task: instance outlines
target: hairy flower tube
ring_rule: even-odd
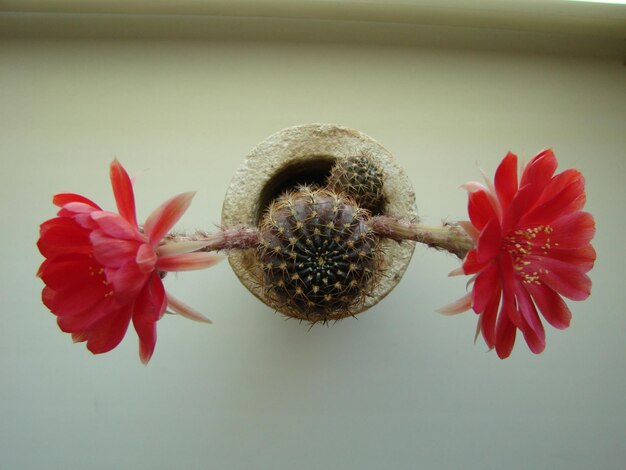
[[[194,252],[205,245],[201,242],[167,243],[163,241],[169,231],[188,208],[194,193],[182,193],[166,201],[149,216],[141,228],[137,222],[133,188],[128,174],[118,161],[114,160],[110,166],[110,177],[118,213],[106,211],[90,200],[80,195],[67,193],[54,195],[53,202],[60,207],[56,217],[45,222],[40,227],[40,236],[37,245],[45,260],[41,265],[37,274],[45,284],[42,294],[43,303],[56,315],[60,330],[71,334],[75,342],[86,341],[88,349],[95,354],[104,353],[116,347],[124,337],[131,320],[139,338],[139,354],[142,362],[147,363],[153,354],[156,342],[156,323],[163,315],[168,307],[173,311],[194,320],[209,322],[206,318],[166,292],[161,279],[167,271],[181,271],[208,268],[222,258],[214,253]]]
[[[472,181],[464,185],[469,195],[468,209],[470,221],[462,225],[475,242],[475,248],[467,253],[461,268],[450,273],[471,275],[472,289],[461,299],[441,309],[442,313],[453,314],[472,309],[479,315],[476,336],[481,333],[489,349],[495,348],[499,358],[508,358],[514,345],[517,330],[521,331],[530,350],[537,355],[545,349],[545,332],[539,313],[553,328],[564,329],[570,325],[571,313],[562,296],[572,300],[584,300],[590,295],[591,281],[586,274],[594,265],[596,254],[590,242],[595,234],[595,222],[591,214],[582,211],[586,198],[583,175],[578,171],[571,168],[555,175],[558,160],[550,149],[535,156],[523,169],[518,182],[518,156],[508,153],[496,170],[494,183],[488,180],[485,185]]]

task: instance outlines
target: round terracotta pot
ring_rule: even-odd
[[[379,214],[398,216],[406,219],[416,219],[415,194],[405,173],[387,149],[370,137],[356,130],[332,124],[311,124],[287,128],[272,135],[257,145],[244,160],[232,180],[225,197],[222,213],[222,225],[226,227],[240,224],[258,226],[264,211],[272,200],[284,191],[303,183],[312,184],[322,184],[337,160],[365,153],[381,167],[384,177],[383,189],[385,202]],[[334,320],[365,311],[383,299],[399,282],[407,267],[414,251],[415,243],[410,241],[398,242],[384,238],[381,242],[382,254],[381,273],[368,295],[351,312],[333,314],[327,319]],[[228,256],[232,268],[244,286],[258,298],[272,308],[286,315],[306,320],[306,315],[285,309],[264,292],[262,285],[262,271],[254,249],[231,251]]]

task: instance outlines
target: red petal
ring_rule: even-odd
[[[476,248],[467,253],[462,265],[463,271],[466,275],[474,274],[482,270],[490,261],[482,262],[478,262],[477,258],[477,254]]]
[[[585,300],[590,294],[592,284],[590,278],[585,274],[579,270],[572,267],[570,263],[564,262],[551,258],[544,258],[536,266],[542,266],[544,271],[537,270],[539,273],[539,279],[549,287],[564,296],[572,300]]]
[[[499,275],[497,266],[494,262],[478,274],[473,287],[472,296],[472,308],[477,313],[482,313],[486,308],[488,304],[492,299],[494,293],[500,290]]]
[[[74,338],[74,342],[84,341],[87,339],[86,334],[92,324],[96,323],[109,314],[118,310],[120,305],[115,304],[112,297],[107,297],[88,310],[79,314],[75,315],[62,316],[57,319],[57,323],[61,330],[67,333],[82,333],[79,338]]]
[[[518,189],[517,172],[517,156],[510,151],[505,157],[498,167],[495,174],[495,187],[501,205],[505,210],[511,202]]]
[[[543,194],[538,202],[541,204],[555,197],[568,186],[573,183],[579,184],[582,190],[580,194],[584,195],[584,177],[578,170],[572,169],[568,169],[554,176],[545,189]],[[572,209],[577,210],[583,207],[581,206],[577,209]]]
[[[501,294],[501,289],[498,285],[498,287],[492,296],[484,311],[480,317],[480,328],[484,339],[488,347],[492,350],[495,345],[495,327],[498,308],[500,304]]]
[[[526,341],[531,351],[536,354],[541,353],[545,348],[545,334],[543,326],[530,296],[519,281],[516,284],[516,298],[518,303],[518,307],[525,322],[528,327],[522,330]]]
[[[554,327],[560,329],[565,329],[570,325],[571,317],[571,312],[563,300],[555,291],[544,285],[531,284],[526,287],[529,291],[535,303],[541,312],[544,318]]]
[[[536,155],[526,166],[522,174],[520,183],[520,187],[530,184],[534,185],[543,190],[545,188],[555,172],[558,165],[556,158],[552,150],[548,149]]]
[[[95,203],[89,199],[83,196],[77,194],[71,193],[62,193],[56,194],[53,198],[53,204],[59,207],[62,207],[68,204],[77,202],[79,203],[86,204],[98,210],[102,209]]]
[[[63,217],[49,220],[40,225],[40,236],[37,245],[42,255],[49,258],[65,254],[87,254],[91,252],[91,244],[89,238],[89,231],[77,224],[73,219]]]
[[[106,270],[108,280],[113,286],[116,298],[122,303],[133,303],[136,297],[144,286],[151,273],[144,273],[138,266],[133,259],[117,269]]]
[[[104,297],[104,292],[92,284],[86,286],[82,289],[75,289],[58,291],[48,288],[44,288],[42,295],[42,302],[49,308],[51,312],[58,316],[73,315],[77,315],[86,312],[99,302]]]
[[[139,352],[141,361],[145,364],[148,363],[154,351],[156,343],[156,322],[161,317],[167,306],[165,291],[161,279],[154,273],[139,295],[135,303],[133,310],[133,324],[139,338]]]
[[[182,216],[189,206],[195,193],[189,192],[180,194],[168,200],[160,206],[149,216],[144,225],[144,229],[149,238],[151,244],[154,248],[176,223]]]
[[[136,214],[134,194],[131,181],[126,171],[116,158],[110,165],[110,177],[114,195],[119,214],[133,227],[137,227],[137,223]]]
[[[46,285],[56,290],[80,288],[80,286],[91,283],[100,284],[105,278],[101,272],[101,266],[95,262],[93,258],[86,256],[79,256],[71,257],[66,256],[59,257],[47,263],[42,267],[40,276]],[[98,279],[94,278],[99,275]]]
[[[502,242],[502,235],[499,222],[496,218],[492,219],[486,224],[479,237],[476,250],[476,258],[479,263],[484,263],[493,259],[500,253]]]
[[[497,216],[489,196],[486,191],[482,190],[469,193],[468,200],[468,211],[471,222],[478,230],[482,230],[487,223],[491,220],[497,218]]]
[[[501,360],[509,357],[515,342],[516,332],[516,328],[509,318],[509,316],[503,311],[505,308],[503,304],[497,321],[495,347],[497,353]]]
[[[592,269],[596,258],[596,254],[595,250],[590,244],[584,247],[576,250],[563,250],[553,249],[545,256],[547,257],[558,260],[562,262],[570,264],[574,268],[581,272],[585,273]]]
[[[117,268],[134,259],[141,244],[134,240],[128,240],[113,238],[109,236],[100,230],[96,230],[91,233],[90,238],[93,244],[93,250],[96,260],[104,266],[109,267]]]
[[[499,264],[502,282],[502,288],[503,294],[501,315],[504,313],[508,315],[515,326],[520,329],[523,329],[524,323],[521,314],[517,308],[515,300],[516,282],[517,282],[512,259],[510,255],[506,253],[499,258]]]
[[[551,238],[552,244],[555,248],[562,249],[575,249],[585,247],[593,239],[595,232],[595,222],[593,216],[586,212],[582,212],[578,211],[559,218],[549,223],[552,229]]]
[[[509,233],[519,226],[520,219],[527,213],[541,193],[535,186],[529,185],[523,187],[517,192],[508,208],[503,214],[502,229],[503,233]]]
[[[91,325],[86,333],[87,347],[92,353],[97,354],[108,352],[117,346],[123,338],[130,322],[131,312],[130,306],[126,306],[114,311],[110,312],[105,316]]]
[[[584,183],[579,180],[572,182],[552,198],[538,205],[521,219],[520,224],[525,225],[531,225],[548,224],[560,217],[580,208],[582,203],[584,206]]]

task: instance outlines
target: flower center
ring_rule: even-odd
[[[549,225],[540,225],[535,227],[516,230],[510,235],[504,238],[503,249],[510,254],[513,261],[514,268],[517,274],[525,284],[532,284],[541,285],[540,276],[550,272],[541,266],[541,258],[546,257],[553,247],[558,247],[558,243],[552,242],[550,236],[554,229]]]

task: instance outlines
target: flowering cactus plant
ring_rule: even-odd
[[[60,330],[70,333],[74,342],[84,342],[93,354],[105,353],[116,347],[124,337],[131,320],[139,338],[139,357],[147,364],[155,349],[157,321],[168,311],[203,323],[210,320],[164,290],[163,279],[168,272],[209,268],[221,259],[220,251],[251,250],[262,274],[258,281],[268,295],[284,305],[284,314],[312,323],[334,321],[356,314],[356,307],[385,273],[379,239],[412,240],[456,255],[463,263],[452,275],[471,275],[469,293],[439,311],[454,315],[472,309],[478,316],[476,336],[482,334],[487,346],[503,358],[510,356],[518,329],[533,353],[541,353],[546,346],[542,318],[557,329],[568,328],[572,314],[562,297],[582,301],[590,295],[591,282],[586,273],[593,267],[596,255],[590,243],[596,227],[592,215],[582,211],[585,201],[584,179],[578,170],[569,169],[555,175],[558,161],[550,149],[537,154],[523,169],[518,180],[518,158],[510,152],[498,166],[493,183],[467,182],[469,221],[433,226],[384,214],[373,215],[372,208],[384,203],[383,171],[365,155],[335,166],[322,187],[297,186],[282,193],[266,208],[258,226],[224,227],[212,233],[200,232],[188,235],[169,233],[191,203],[193,192],[172,197],[156,209],[141,226],[137,222],[132,181],[117,159],[111,163],[110,176],[118,213],[106,211],[84,196],[68,193],[55,195],[52,202],[60,208],[57,216],[41,224],[38,248],[45,259],[37,273],[44,283],[42,301],[56,317]]]

